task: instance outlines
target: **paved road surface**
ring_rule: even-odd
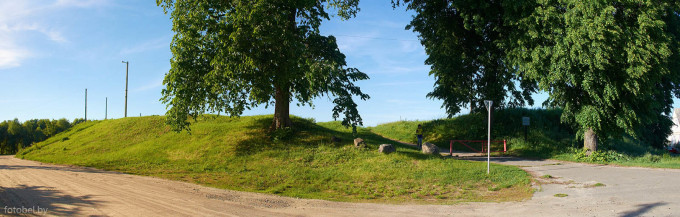
[[[680,170],[626,168],[551,161],[522,160],[513,158],[494,158],[495,163],[518,165],[538,177],[547,174],[558,178],[546,180],[532,199],[522,202],[492,203],[468,203],[456,205],[396,205],[332,202],[320,200],[299,199],[253,193],[215,189],[192,184],[147,177],[130,175],[94,169],[43,164],[39,162],[17,159],[12,156],[0,156],[0,216],[22,211],[12,208],[32,208],[34,212],[47,210],[46,215],[64,216],[268,216],[480,216],[680,216]],[[596,183],[604,183],[605,187],[588,187]],[[567,194],[567,197],[554,197],[557,193]]]

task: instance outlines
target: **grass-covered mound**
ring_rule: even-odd
[[[553,146],[570,147],[574,145],[574,135],[570,127],[560,123],[561,110],[523,109],[507,109],[494,112],[491,130],[491,140],[506,140],[514,152],[521,152],[521,156],[536,155],[548,158],[552,156]],[[383,124],[370,128],[375,133],[391,138],[412,143],[416,143],[415,130],[418,124],[422,124],[424,135],[424,140],[436,144],[442,148],[449,149],[450,140],[487,140],[487,113],[474,113],[446,119],[440,119],[429,121],[402,121]],[[522,117],[530,117],[530,125],[527,129],[527,142],[524,141],[525,130],[522,124]],[[454,150],[472,151],[470,149],[459,144],[454,144]]]
[[[514,108],[495,111],[492,118],[492,140],[506,140],[508,145],[508,154],[521,157],[564,160],[571,161],[614,164],[628,166],[660,167],[665,168],[680,168],[680,158],[670,155],[663,150],[655,149],[641,141],[625,135],[620,138],[611,138],[599,145],[599,151],[590,156],[586,156],[582,141],[576,141],[575,128],[560,122],[561,110],[557,109],[534,109]],[[454,140],[487,140],[487,113],[462,115],[452,118],[423,121],[402,121],[383,124],[370,128],[371,131],[389,138],[414,143],[416,142],[415,131],[419,123],[423,125],[425,141],[431,142],[445,149],[449,149],[449,141]],[[527,132],[527,140],[525,141],[525,130],[522,124],[522,117],[530,117],[530,125]],[[459,144],[454,144],[454,150],[471,151],[470,149]],[[492,150],[501,150],[500,146],[496,148]]]
[[[344,128],[338,122],[316,123],[310,120],[293,118],[295,131],[281,130],[269,135],[266,130],[270,124],[272,116],[261,116],[234,118],[213,116],[198,121],[191,126],[191,132],[174,133],[164,122],[164,117],[150,117],[130,118],[82,123],[67,131],[22,151],[16,157],[52,163],[76,165],[191,182],[214,187],[246,191],[271,193],[287,196],[345,201],[363,201],[397,203],[454,203],[464,201],[505,201],[526,199],[532,195],[529,174],[515,167],[499,165],[493,166],[491,175],[486,175],[486,163],[464,161],[438,156],[428,156],[406,146],[397,145],[397,152],[386,155],[377,152],[378,145],[389,141],[363,128],[359,129],[358,136],[366,140],[369,148],[359,149],[353,147],[351,129]],[[338,143],[330,142],[333,135],[343,139]]]

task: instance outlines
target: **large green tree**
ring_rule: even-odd
[[[335,37],[320,35],[319,28],[321,22],[335,16],[345,19],[353,18],[359,10],[357,0],[238,0],[224,1],[202,0],[157,0],[157,4],[163,7],[166,13],[170,12],[175,34],[171,46],[172,53],[171,68],[165,77],[162,101],[168,106],[167,117],[170,124],[177,130],[187,129],[189,125],[188,118],[207,113],[225,113],[232,116],[239,116],[247,109],[263,104],[267,107],[274,103],[275,111],[271,128],[276,129],[291,126],[289,107],[294,98],[302,105],[311,104],[313,98],[326,95],[334,97],[333,119],[343,115],[342,123],[346,126],[354,126],[363,124],[352,96],[365,100],[370,97],[352,82],[368,79],[367,75],[355,68],[347,67],[345,57],[338,48]]]
[[[519,107],[528,104],[534,104],[531,95],[536,89],[536,83],[526,79],[522,79],[515,73],[516,69],[507,63],[506,57],[507,45],[507,36],[513,30],[503,21],[506,19],[502,1],[456,0],[392,0],[394,6],[405,5],[408,10],[417,12],[407,28],[417,32],[428,56],[425,63],[431,66],[430,75],[434,76],[435,80],[434,90],[426,96],[443,100],[443,105],[450,117],[458,113],[468,104],[471,112],[485,111],[484,100],[493,100],[495,107]]]
[[[526,0],[507,5],[506,10],[525,15],[519,19],[509,19],[504,21],[515,30],[509,36],[511,42],[509,56],[513,64],[518,67],[520,75],[537,81],[541,90],[549,92],[551,104],[564,108],[562,120],[578,126],[580,135],[584,135],[584,147],[596,151],[598,139],[619,136],[624,133],[644,138],[655,132],[664,140],[670,124],[667,116],[670,112],[673,94],[679,97],[680,65],[678,2],[670,0]]]

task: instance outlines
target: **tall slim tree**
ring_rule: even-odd
[[[471,112],[484,111],[484,100],[493,100],[498,107],[517,107],[533,103],[531,95],[536,89],[535,82],[517,77],[515,70],[506,60],[506,43],[507,34],[512,31],[511,27],[506,25],[504,21],[506,15],[503,6],[503,1],[453,0],[440,0],[436,1],[422,0],[392,0],[394,6],[405,5],[407,9],[415,11],[416,15],[406,28],[417,32],[428,56],[425,63],[431,66],[430,75],[435,77],[434,90],[426,96],[443,100],[443,106],[451,117],[460,112],[462,107],[469,105]]]
[[[170,13],[175,33],[171,46],[173,55],[170,72],[165,75],[162,101],[168,106],[167,119],[175,130],[187,129],[189,125],[188,118],[210,112],[217,113],[222,112],[232,116],[239,116],[247,109],[263,104],[267,107],[274,103],[275,110],[271,128],[275,129],[292,126],[289,116],[291,100],[295,99],[302,105],[311,104],[313,98],[325,95],[334,96],[333,119],[343,115],[342,125],[353,127],[362,123],[353,95],[365,100],[370,97],[352,82],[368,79],[367,75],[354,68],[347,67],[345,57],[338,48],[335,37],[320,35],[319,28],[321,22],[331,18],[330,11],[342,19],[353,18],[359,10],[357,0],[240,0],[224,1],[202,0],[157,0],[157,4]]]
[[[510,35],[511,47],[509,58],[520,70],[520,75],[538,81],[539,88],[550,93],[551,104],[564,108],[562,120],[579,126],[579,135],[583,135],[586,149],[597,150],[597,140],[625,133],[636,136],[652,131],[667,134],[670,122],[667,116],[670,112],[673,94],[680,97],[680,72],[679,19],[680,5],[677,1],[665,0],[652,1],[648,0],[595,0],[591,1],[573,0],[528,0],[515,2],[505,9],[527,14],[523,18],[505,21],[516,30]],[[656,129],[642,129],[649,125]]]

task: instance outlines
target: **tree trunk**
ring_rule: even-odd
[[[290,99],[288,88],[282,88],[278,85],[275,85],[276,92],[275,95],[275,111],[273,121],[270,130],[274,130],[293,126],[289,115]]]
[[[290,90],[289,85],[282,85],[277,82],[274,83],[276,93],[275,94],[275,111],[273,121],[270,130],[274,130],[292,126],[292,122],[290,118],[289,112],[290,104]],[[291,32],[295,33],[296,29],[296,16],[297,8],[291,8],[290,13],[288,17],[289,21],[289,27]],[[285,73],[285,69],[284,71],[279,73]]]
[[[588,128],[588,129],[584,134],[584,147],[587,151],[587,152],[589,156],[591,152],[597,151],[597,136],[594,131],[590,128]]]

